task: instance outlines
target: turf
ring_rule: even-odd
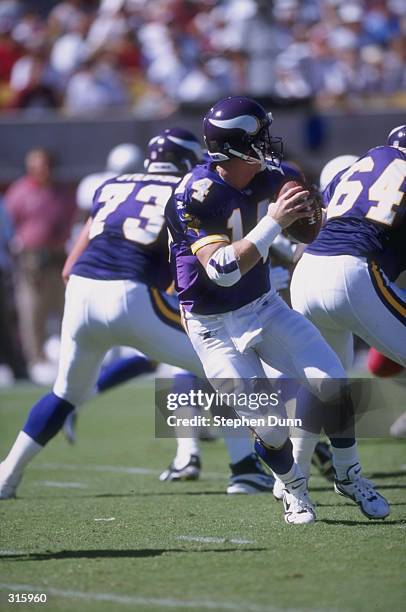
[[[54,611],[82,610],[86,612],[121,610],[233,610],[259,612],[267,610],[402,610],[406,595],[404,575],[406,521],[405,516],[406,462],[405,443],[392,440],[362,441],[360,445],[363,462],[392,504],[392,515],[382,523],[364,518],[356,507],[333,493],[330,485],[315,475],[311,482],[312,497],[317,505],[318,522],[310,527],[288,526],[283,522],[281,506],[269,495],[227,497],[224,493],[227,481],[227,458],[222,441],[203,445],[204,476],[196,483],[160,483],[156,477],[172,458],[173,440],[154,440],[153,390],[150,382],[144,380],[93,400],[82,413],[78,428],[79,442],[72,448],[59,435],[28,469],[16,499],[0,503],[0,584],[13,585],[21,592],[43,592],[48,594],[48,604],[8,604],[9,585],[0,587],[0,610],[43,608]],[[0,457],[6,453],[32,402],[42,393],[37,388],[29,387],[0,392]]]

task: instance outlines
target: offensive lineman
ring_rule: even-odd
[[[344,171],[339,172],[328,185],[324,193],[324,199],[327,206],[327,221],[316,239],[307,249],[294,272],[291,287],[292,306],[317,326],[328,343],[335,351],[346,369],[351,367],[353,360],[353,334],[358,335],[368,344],[402,366],[406,367],[406,291],[393,283],[406,266],[405,228],[406,224],[405,190],[406,182],[406,124],[393,129],[389,134],[386,145],[373,148]],[[350,482],[358,463],[358,453],[355,445],[346,452],[351,453],[353,466],[346,472],[345,465],[335,464],[338,480],[335,484],[336,491],[353,498],[358,494]],[[318,438],[317,433],[303,432],[303,436],[294,440],[295,456],[304,473],[308,475],[314,445]]]

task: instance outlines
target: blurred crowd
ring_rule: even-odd
[[[112,111],[130,111],[137,117],[165,117],[183,103],[206,103],[227,95],[240,94],[298,100],[313,97],[320,108],[354,108],[370,105],[402,106],[405,102],[406,1],[398,0],[66,0],[59,1],[2,0],[0,4],[0,109],[18,109],[34,112],[51,109],[70,115],[96,114]]]

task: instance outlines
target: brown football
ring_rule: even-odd
[[[294,180],[289,180],[284,183],[279,191],[278,197],[293,187],[301,186],[309,190],[310,194],[307,199],[308,206],[313,210],[313,214],[309,217],[297,220],[283,231],[287,236],[289,238],[295,242],[309,244],[314,241],[318,234],[322,225],[322,208],[319,195],[314,188],[310,188],[300,181]]]

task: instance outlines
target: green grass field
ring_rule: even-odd
[[[59,435],[28,469],[16,500],[0,502],[0,610],[47,609],[51,611],[190,610],[225,610],[247,612],[286,610],[405,610],[406,464],[405,443],[392,440],[362,441],[360,446],[363,462],[392,504],[392,514],[385,522],[369,521],[354,506],[332,492],[332,487],[316,475],[311,481],[311,495],[317,505],[318,522],[310,526],[289,526],[284,523],[281,506],[269,495],[226,497],[227,457],[222,441],[203,445],[204,474],[198,483],[159,483],[157,476],[173,456],[173,440],[154,440],[153,388],[148,380],[105,395],[90,402],[80,418],[78,445],[70,448]],[[0,393],[0,457],[8,450],[31,405],[43,392],[38,388],[26,387]],[[47,604],[8,603],[8,594],[12,592],[48,594]]]

